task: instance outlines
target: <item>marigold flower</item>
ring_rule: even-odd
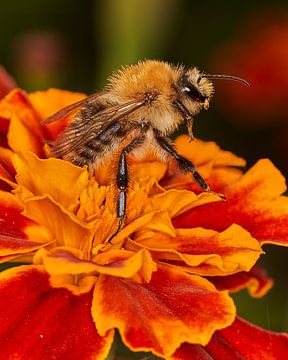
[[[245,174],[238,168],[245,165],[245,161],[229,152],[223,151],[213,143],[205,143],[198,140],[191,144],[186,136],[177,138],[178,150],[192,159],[213,189],[226,195],[228,200],[225,204],[214,194],[200,192],[189,176],[179,175],[172,165],[163,164],[151,159],[141,162],[129,157],[129,168],[134,178],[128,193],[127,216],[124,226],[110,244],[108,240],[116,226],[115,193],[109,163],[94,175],[89,175],[86,168],[81,168],[59,159],[46,158],[47,146],[42,142],[55,139],[65,124],[51,124],[42,129],[38,122],[60,108],[81,99],[83,95],[53,89],[28,95],[16,88],[0,102],[0,121],[7,126],[1,135],[3,145],[0,149],[0,223],[0,262],[14,261],[28,264],[4,270],[0,275],[0,341],[2,358],[40,359],[106,359],[113,341],[115,328],[119,331],[124,344],[133,351],[149,351],[165,359],[243,359],[279,359],[288,355],[288,337],[284,334],[269,333],[236,317],[236,310],[229,292],[247,287],[253,296],[262,296],[273,284],[255,265],[263,251],[261,246],[266,243],[288,246],[288,200],[280,194],[286,190],[283,177],[268,160],[262,160]],[[251,332],[256,336],[250,353],[248,347]],[[263,341],[269,337],[269,343],[263,349]]]

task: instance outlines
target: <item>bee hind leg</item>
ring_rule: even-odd
[[[121,151],[120,157],[118,165],[116,184],[119,191],[116,204],[116,213],[118,220],[118,224],[116,229],[114,233],[110,237],[108,241],[110,243],[112,243],[113,238],[118,234],[122,227],[125,218],[126,212],[126,193],[128,186],[128,171],[127,166],[126,155],[144,142],[145,138],[144,134],[136,138]]]

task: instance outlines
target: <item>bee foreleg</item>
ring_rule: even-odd
[[[159,130],[153,129],[155,138],[157,142],[164,151],[170,154],[177,162],[180,169],[183,173],[187,173],[190,172],[194,178],[196,182],[201,188],[207,192],[214,193],[210,188],[209,186],[200,174],[195,168],[195,166],[192,162],[192,161],[184,157],[177,153],[175,149],[174,145],[170,139],[160,135]],[[226,200],[225,196],[217,194],[215,194]]]
[[[120,157],[118,165],[116,184],[119,192],[117,199],[116,208],[116,214],[118,219],[119,219],[117,227],[115,231],[109,239],[108,242],[111,243],[112,239],[116,236],[121,229],[126,213],[126,193],[128,185],[128,171],[127,166],[126,155],[140,145],[145,141],[145,133],[135,139],[121,151]]]

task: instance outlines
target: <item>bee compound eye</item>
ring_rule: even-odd
[[[199,102],[205,102],[206,98],[206,96],[202,95],[200,91],[194,86],[191,84],[192,85],[187,86],[189,85],[184,86],[182,91],[188,96],[191,100]]]

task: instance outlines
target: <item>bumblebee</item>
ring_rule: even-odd
[[[146,60],[133,65],[124,67],[112,75],[103,91],[91,95],[86,98],[59,111],[42,122],[42,126],[74,114],[74,118],[52,145],[51,156],[67,160],[78,166],[87,165],[90,172],[96,171],[112,154],[117,154],[117,172],[115,181],[118,191],[116,210],[118,221],[117,229],[109,239],[109,243],[121,229],[126,214],[126,194],[128,183],[127,153],[137,158],[143,158],[147,153],[152,151],[159,160],[166,161],[172,158],[177,162],[180,170],[184,173],[190,172],[198,184],[204,191],[211,192],[209,186],[195,168],[194,164],[188,159],[178,154],[169,136],[184,122],[192,140],[193,116],[203,108],[207,110],[214,91],[211,79],[225,79],[238,81],[249,86],[246,81],[238,77],[227,75],[212,75],[201,72],[195,67],[187,69],[180,65],[175,66],[165,62],[153,60]]]

